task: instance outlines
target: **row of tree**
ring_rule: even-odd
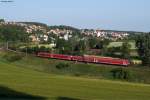
[[[29,37],[27,33],[25,32],[24,28],[19,26],[13,25],[0,25],[0,41],[6,42],[11,41],[16,41],[25,42],[29,41]]]
[[[101,39],[90,36],[91,37],[87,37],[77,34],[67,40],[58,38],[56,40],[56,46],[55,50],[56,49],[60,52],[58,53],[64,54],[79,55],[80,55],[88,54],[88,50],[89,52],[92,49],[96,49],[103,50],[108,47],[106,46],[109,44],[109,40],[101,40]]]
[[[148,66],[150,66],[150,33],[146,33],[144,34],[140,34],[136,37],[135,41],[136,39],[136,47],[137,45],[139,55],[143,63],[143,65]]]
[[[130,59],[131,57],[130,52],[131,54],[131,45],[126,41],[124,42],[123,42],[121,47],[113,47],[107,48],[107,50],[105,54],[107,56],[115,57],[120,58],[126,59]]]

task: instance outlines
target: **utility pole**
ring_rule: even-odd
[[[26,41],[25,45],[26,43],[25,52],[25,56],[27,60],[28,52],[28,48],[27,50],[28,44]]]
[[[9,48],[9,42],[7,40],[6,45],[6,50],[10,49]]]
[[[25,54],[26,58],[28,54],[28,48],[27,50],[28,44],[27,39],[25,39],[26,41],[26,49]]]

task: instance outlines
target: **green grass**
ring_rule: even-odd
[[[123,43],[124,42],[111,42],[108,47],[121,47]],[[129,42],[129,43],[131,46],[131,50],[135,50],[136,49],[135,42],[131,41],[133,42]]]
[[[141,84],[137,84],[124,82],[117,82],[105,80],[81,78],[66,76],[62,76],[45,73],[32,70],[28,68],[21,68],[23,67],[13,65],[13,64],[0,61],[0,90],[2,86],[3,87],[7,87],[12,90],[15,91],[19,91],[15,93],[17,93],[21,92],[22,93],[39,97],[43,97],[43,100],[46,98],[48,100],[75,100],[79,99],[84,100],[149,100],[150,96],[150,85]],[[2,92],[4,91],[0,91],[0,95]],[[11,100],[13,99],[12,97]]]
[[[131,57],[139,57],[137,50],[137,49],[135,41],[129,41],[129,43],[131,46],[131,52],[130,53]],[[121,47],[123,43],[124,42],[111,42],[108,46],[108,48],[115,47]],[[135,60],[136,60],[136,59],[135,58]]]
[[[26,48],[26,45],[28,45],[28,47],[38,47],[36,46],[41,47],[50,48],[54,47],[50,44],[21,44],[23,45],[18,48],[22,48],[20,49],[25,48]]]
[[[11,63],[11,65],[16,66],[23,68],[27,68],[33,70],[46,73],[53,74],[69,76],[83,77],[95,79],[105,79],[114,80],[113,76],[112,75],[111,70],[113,70],[117,68],[120,68],[120,66],[105,65],[101,64],[92,64],[78,63],[67,61],[51,59],[48,59],[40,58],[28,55],[29,56],[25,57],[21,60],[15,62],[11,62]],[[136,82],[145,83],[150,83],[150,77],[149,79],[150,73],[150,68],[146,67],[136,67],[130,66],[128,67],[123,67],[124,70],[128,70],[131,74],[131,77],[125,81]],[[57,65],[60,63],[68,63],[69,65],[69,67],[60,69],[56,68],[56,64]],[[2,56],[3,54],[4,53],[0,54],[0,61],[2,61],[6,63],[10,63],[10,62],[6,61]],[[126,80],[122,80],[124,81]]]

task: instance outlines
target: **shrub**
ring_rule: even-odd
[[[57,69],[61,69],[68,68],[70,65],[67,63],[60,63],[56,65],[56,67]]]
[[[40,52],[50,52],[51,50],[51,48],[48,48],[44,46],[39,47],[37,46],[33,47],[26,47],[21,49],[22,52],[32,53],[32,54]]]
[[[131,78],[131,72],[122,68],[116,68],[112,70],[111,71],[112,75],[114,79],[119,79],[126,80],[130,80]]]
[[[23,57],[23,55],[15,53],[8,53],[4,55],[3,58],[10,62],[14,62],[22,59]]]

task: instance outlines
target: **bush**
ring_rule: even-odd
[[[56,65],[57,70],[58,69],[62,69],[70,67],[71,66],[67,63],[60,63]]]
[[[26,47],[21,49],[22,52],[26,52],[31,54],[35,54],[39,52],[50,52],[51,50],[51,48],[49,48],[42,46],[40,47],[37,46],[33,47]]]
[[[131,78],[131,72],[122,68],[116,68],[112,70],[111,71],[112,75],[114,79],[119,79],[126,80],[130,80]]]
[[[8,53],[4,55],[3,58],[10,62],[14,62],[22,59],[23,57],[23,55],[15,53]]]

